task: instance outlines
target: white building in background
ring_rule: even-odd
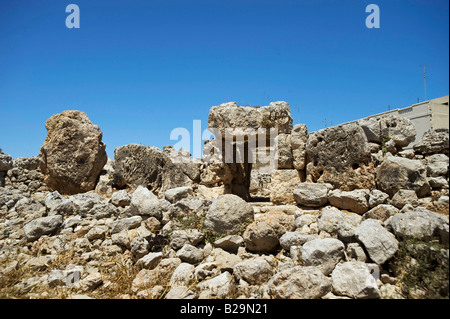
[[[442,97],[418,103],[405,108],[390,110],[389,111],[373,115],[367,117],[365,118],[370,118],[388,115],[399,116],[405,117],[412,121],[416,129],[416,139],[408,145],[405,149],[410,149],[415,143],[421,139],[424,133],[430,129],[449,128],[449,95]]]

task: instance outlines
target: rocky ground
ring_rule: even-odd
[[[5,298],[309,298],[448,298],[449,222],[448,172],[449,158],[448,130],[430,131],[411,149],[403,150],[415,138],[415,131],[408,119],[382,118],[308,133],[305,124],[292,125],[288,103],[278,102],[262,108],[245,108],[229,103],[211,108],[209,122],[216,127],[264,127],[269,123],[280,130],[278,169],[270,173],[255,169],[258,165],[213,163],[189,160],[183,164],[173,161],[173,147],[159,148],[133,144],[116,148],[114,160],[107,160],[101,132],[82,112],[66,111],[49,119],[46,124],[48,134],[39,156],[13,159],[0,151],[0,297]]]

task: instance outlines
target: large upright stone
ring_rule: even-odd
[[[3,187],[5,184],[5,177],[7,173],[7,171],[13,168],[13,163],[12,158],[10,155],[6,154],[3,153],[1,149],[0,150],[0,187]]]
[[[5,172],[13,168],[13,163],[12,158],[10,155],[2,153],[1,148],[0,151],[0,172]]]
[[[342,190],[365,189],[375,189],[375,181],[372,171],[373,165],[371,161],[371,156],[369,144],[366,136],[362,128],[355,124],[349,124],[323,129],[309,134],[306,146],[307,158],[307,180],[314,182],[329,183]]]
[[[289,134],[279,134],[276,138],[278,153],[278,157],[277,161],[278,165],[278,169],[292,169],[293,167],[293,158],[291,142],[291,135]]]
[[[46,121],[45,125],[48,132],[46,139],[40,150],[40,168],[44,175],[44,181],[47,185],[50,188],[64,194],[72,194],[86,192],[95,188],[96,182],[104,165],[107,163],[106,145],[102,142],[102,133],[99,127],[91,122],[86,114],[80,111],[65,111],[61,113],[54,115]]]
[[[271,178],[271,182],[269,186],[270,192],[270,201],[275,204],[291,204],[295,203],[294,192],[296,188],[301,182],[301,177],[298,171],[294,169],[286,169],[284,170],[276,170],[272,173]]]
[[[300,170],[304,170],[306,167],[306,145],[308,137],[308,130],[306,124],[298,124],[293,127],[291,134],[291,141],[293,160],[293,165],[295,169]]]

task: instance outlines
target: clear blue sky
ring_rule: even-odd
[[[294,124],[305,123],[311,132],[323,128],[328,123],[338,124],[392,108],[405,107],[424,99],[423,80],[420,64],[433,66],[427,71],[427,94],[430,99],[449,94],[449,5],[447,0],[381,1],[377,0],[241,1],[101,0],[0,0],[0,149],[14,157],[37,155],[46,135],[45,120],[54,114],[69,109],[81,110],[87,113],[92,122],[100,126],[109,157],[113,158],[114,148],[130,143],[138,143],[160,147],[177,143],[170,140],[170,133],[174,128],[183,127],[192,131],[192,120],[201,120],[203,129],[207,127],[209,107],[234,100],[241,105],[267,105],[272,101],[282,100],[290,103]],[[366,5],[376,3],[381,11],[381,29],[369,29],[365,27]],[[66,29],[66,5],[76,3],[81,11],[80,29]]]

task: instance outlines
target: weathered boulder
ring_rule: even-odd
[[[0,172],[6,172],[11,169],[13,168],[13,161],[11,156],[7,154],[2,153],[0,149]]]
[[[416,133],[414,124],[407,118],[389,115],[379,117],[375,117],[359,120],[358,123],[363,129],[369,142],[381,143],[387,140],[392,140],[395,144],[395,146],[404,147],[410,144],[415,139]]]
[[[375,278],[371,275],[367,265],[363,262],[344,262],[336,266],[331,275],[333,292],[338,295],[342,295],[357,299],[380,298],[380,293]]]
[[[329,275],[332,272],[336,265],[340,261],[344,259],[344,253],[345,247],[343,243],[339,240],[334,238],[325,238],[323,239],[315,239],[307,242],[300,248],[301,254],[301,259],[304,265],[309,266],[315,266],[321,270],[325,275]]]
[[[45,203],[49,215],[53,215],[58,214],[63,215],[67,215],[73,212],[74,208],[74,204],[72,200],[64,197],[57,191],[53,191],[55,192],[48,193],[45,199]],[[87,210],[82,212],[78,211],[81,215],[87,213]],[[79,209],[78,201],[76,208]],[[93,202],[91,208],[94,204]]]
[[[389,199],[389,195],[379,190],[375,189],[370,192],[369,201],[368,199],[369,207],[372,208],[373,208],[379,205],[385,204],[388,199]]]
[[[354,232],[355,228],[359,225],[362,219],[360,215],[352,213],[346,213],[342,212],[335,208],[329,209],[324,209],[318,221],[318,228],[331,234],[337,234],[338,238],[345,242],[352,241],[354,236]]]
[[[293,127],[291,134],[291,141],[293,161],[293,165],[295,169],[300,170],[304,170],[306,167],[306,157],[307,153],[306,151],[306,147],[308,136],[308,130],[306,124],[298,124]]]
[[[121,207],[129,206],[131,202],[131,195],[125,190],[120,190],[112,194],[111,200],[112,204],[116,206]]]
[[[60,227],[63,221],[63,217],[60,215],[54,215],[52,216],[42,217],[35,219],[24,225],[24,232],[26,237],[29,242],[34,241],[40,238],[41,236],[55,233]]]
[[[206,218],[204,223],[205,227],[222,234],[228,233],[231,234],[239,232],[241,229],[243,224],[249,220],[253,220],[253,210],[252,206],[236,195],[227,194],[218,197],[211,205],[207,213]]]
[[[297,204],[310,207],[320,207],[326,205],[328,202],[328,198],[327,194],[332,187],[330,184],[314,183],[300,183],[293,191],[294,198]]]
[[[396,237],[404,239],[407,238],[412,238],[420,240],[429,240],[436,236],[448,241],[448,216],[446,216],[432,212],[422,207],[417,207],[402,213],[396,214],[386,222],[388,228],[392,230]],[[442,238],[443,236],[447,238]]]
[[[349,210],[356,213],[361,214],[365,213],[369,208],[368,200],[370,195],[370,191],[365,189],[358,189],[351,191],[345,191],[335,190],[331,191],[328,195],[328,200],[330,204],[338,208],[342,209]]]
[[[308,266],[310,267],[297,266],[276,273],[268,282],[268,294],[271,298],[278,299],[319,299],[331,291],[331,281],[316,267]]]
[[[278,133],[290,134],[292,129],[292,118],[290,112],[290,108],[288,103],[280,101],[281,102],[271,102],[269,106],[261,107],[245,107],[239,106],[234,102],[224,103],[218,106],[211,107],[208,118],[208,128],[214,128],[219,130],[222,136],[225,136],[225,130],[239,128],[245,129],[247,128],[256,130],[259,128],[263,128],[267,129],[274,128],[278,129]]]
[[[185,262],[183,262],[177,267],[173,273],[169,282],[169,283],[172,288],[182,286],[186,289],[186,287],[191,285],[192,284],[194,280],[194,276],[195,266],[189,263]]]
[[[383,204],[382,204],[373,208],[367,212],[361,217],[364,219],[374,219],[379,220],[382,222],[386,221],[388,218],[400,212],[397,208],[391,205]]]
[[[371,259],[378,264],[383,264],[395,254],[398,249],[398,243],[394,235],[381,225],[381,224],[378,220],[370,219],[365,219],[355,230],[355,237],[366,249]]]
[[[203,260],[204,256],[203,250],[194,246],[189,244],[185,244],[182,248],[178,250],[176,256],[182,260],[183,261],[190,264],[197,264],[201,262]]]
[[[124,230],[128,230],[136,228],[140,226],[142,221],[142,217],[140,216],[133,216],[131,217],[118,219],[113,222],[112,225],[111,233],[113,234],[118,233]]]
[[[227,271],[226,271],[221,274],[217,276],[207,280],[203,281],[197,285],[197,288],[200,292],[199,299],[220,299],[229,298],[234,288],[233,278],[231,274]]]
[[[219,239],[214,242],[214,246],[218,248],[220,248],[224,250],[233,252],[237,252],[238,248],[242,246],[243,246],[244,242],[243,238],[241,236],[237,235],[229,235]]]
[[[279,240],[282,235],[287,232],[295,230],[295,223],[294,216],[287,215],[283,213],[266,213],[262,215],[247,227],[243,235],[246,248],[250,251],[259,252],[271,252],[279,246]]]
[[[425,154],[433,154],[440,153],[449,154],[449,129],[436,129],[435,130],[431,129],[429,131],[425,132],[421,139],[418,142],[414,144],[413,148],[415,152]]]
[[[375,189],[375,180],[372,171],[373,167],[370,150],[366,135],[361,127],[355,124],[348,124],[324,129],[309,134],[306,146],[307,158],[307,162],[306,171],[308,180],[313,182],[330,183],[336,188],[343,190],[364,189]]]
[[[434,177],[446,175],[448,172],[449,162],[449,158],[447,155],[443,154],[436,154],[429,156],[427,160],[427,175],[431,177]]]
[[[281,246],[284,250],[289,251],[292,246],[301,246],[308,241],[312,240],[317,238],[317,236],[308,234],[304,234],[300,232],[296,231],[292,231],[294,232],[287,232],[282,235],[279,240]]]
[[[201,242],[204,238],[205,235],[203,233],[196,229],[185,229],[183,230],[176,230],[172,233],[170,245],[172,249],[177,250],[183,247],[184,245],[189,244],[194,246]]]
[[[182,186],[184,187],[179,187],[166,190],[164,194],[166,201],[167,199],[170,203],[174,203],[182,199],[193,195],[193,191],[192,187],[188,186]]]
[[[46,121],[45,125],[48,132],[40,151],[40,169],[44,175],[44,180],[48,187],[61,193],[66,194],[73,194],[85,192],[94,189],[98,178],[103,167],[107,161],[106,146],[102,141],[102,133],[99,127],[91,122],[86,114],[80,111],[65,111],[61,113],[54,115]]]
[[[431,190],[426,177],[426,167],[418,160],[413,160],[405,158],[391,156],[387,156],[383,163],[378,167],[376,175],[378,188],[392,197],[397,192],[401,189],[407,189],[414,190],[418,197],[423,197]]]
[[[164,199],[159,199],[149,190],[143,186],[139,186],[133,193],[131,199],[130,205],[130,209],[131,213],[136,215],[151,216],[157,218],[159,221],[162,217],[164,212],[170,211],[170,203]]]
[[[391,201],[392,205],[399,209],[402,209],[405,205],[409,204],[415,206],[419,205],[418,204],[418,198],[416,192],[413,190],[401,189],[397,192],[396,192]]]
[[[192,175],[190,171],[190,166],[183,162],[177,163],[172,162],[168,155],[157,147],[134,144],[128,144],[115,149],[114,154],[114,183],[117,187],[122,188],[127,187],[134,188],[138,186],[143,186],[155,192],[164,191],[168,189],[184,186],[191,186],[193,181],[191,180],[190,175],[194,178],[199,178],[198,175]]]
[[[263,257],[258,257],[245,260],[233,266],[233,275],[238,279],[242,279],[252,285],[259,285],[264,283],[272,277],[273,273],[272,267],[270,265]]]
[[[163,256],[162,252],[151,252],[141,258],[136,262],[136,266],[142,268],[148,269],[150,270],[155,268],[161,260],[162,260]]]

